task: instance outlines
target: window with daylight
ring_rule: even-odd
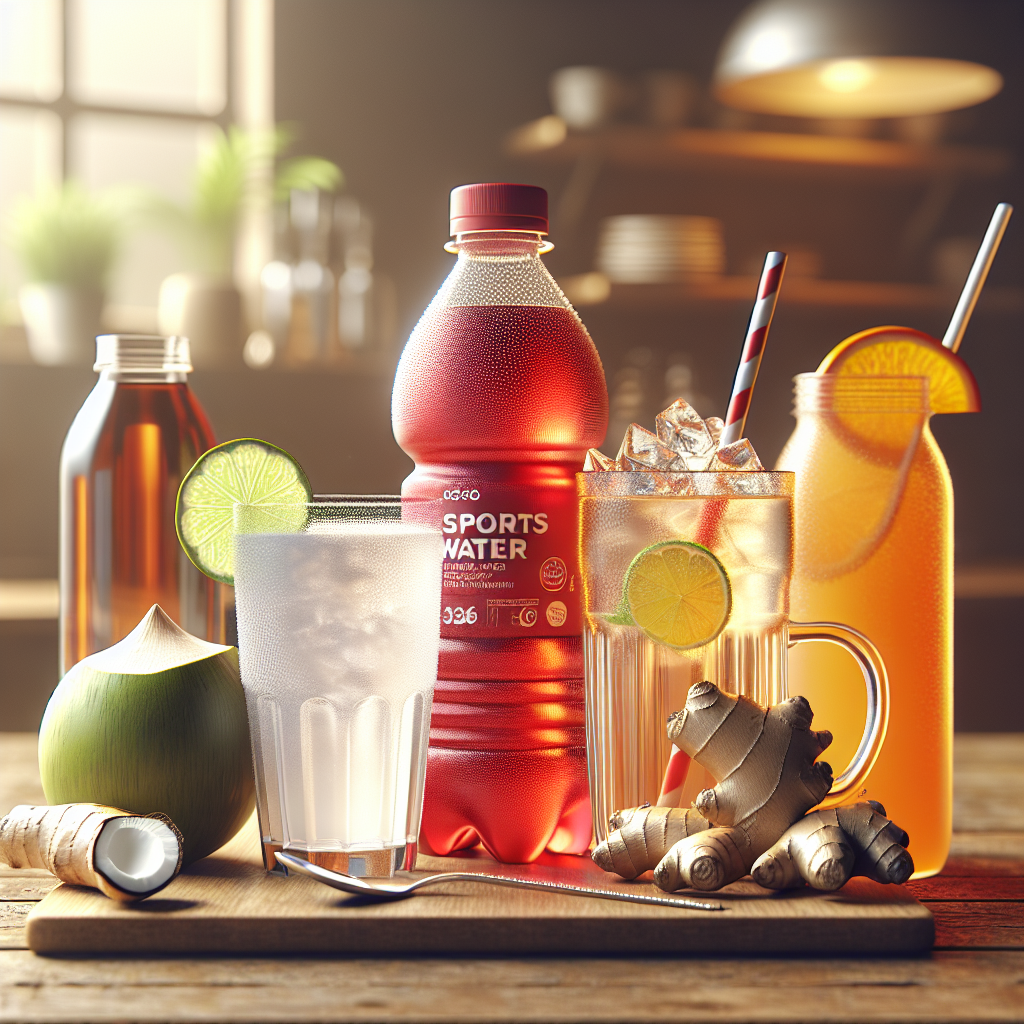
[[[140,186],[180,202],[187,198],[197,157],[216,131],[231,121],[230,46],[233,12],[228,0],[0,0],[0,221],[6,223],[18,198],[71,178],[96,191],[119,186]],[[110,287],[108,319],[115,329],[153,330],[159,285],[164,276],[182,268],[178,252],[171,239],[142,227],[129,236]],[[22,278],[8,246],[0,247],[0,296],[9,308]]]

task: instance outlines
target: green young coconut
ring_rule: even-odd
[[[183,836],[185,865],[212,853],[233,836],[248,818],[254,806],[254,785],[246,708],[236,648],[204,642],[181,629],[155,604],[133,631],[118,644],[85,658],[66,674],[50,698],[39,731],[39,762],[44,792],[50,804],[90,802],[119,807],[138,815],[162,812],[174,821]]]

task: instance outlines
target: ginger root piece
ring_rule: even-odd
[[[755,861],[750,873],[757,884],[770,889],[784,889],[803,885],[805,881],[815,888],[828,891],[836,890],[846,883],[851,875],[856,858],[856,854],[839,822],[836,808],[809,813],[791,826],[779,841]]]
[[[718,889],[746,875],[749,869],[747,865],[749,844],[741,830],[729,827],[713,827],[691,839],[677,843],[654,869],[654,880],[659,887],[669,892],[688,887],[709,891]]]
[[[711,827],[709,822],[695,810],[646,805],[638,808],[615,812],[610,822],[614,830],[607,839],[596,847],[592,855],[593,860],[606,871],[617,873],[623,878],[632,879],[655,867],[672,847],[682,839]]]
[[[825,797],[832,785],[831,766],[815,760],[832,742],[832,733],[810,731],[813,714],[805,697],[793,697],[765,711],[748,698],[724,693],[708,681],[691,686],[685,708],[669,717],[668,737],[719,781],[713,789],[701,791],[695,802],[696,809],[715,825],[743,827],[756,843],[761,836],[775,832],[774,842],[792,823]]]
[[[908,833],[886,817],[885,809],[877,800],[836,808],[840,825],[849,837],[857,855],[852,875],[862,875],[882,883],[904,884],[914,872],[913,859],[907,848],[911,842]]]
[[[791,697],[766,711],[745,697],[727,694],[708,681],[691,686],[685,708],[669,718],[668,737],[719,781],[714,788],[699,793],[694,808],[716,827],[682,840],[671,849],[655,872],[655,883],[669,891],[686,885],[705,890],[717,889],[747,874],[756,859],[780,839],[790,825],[823,799],[833,784],[831,766],[815,760],[832,743],[831,733],[810,731],[813,714],[805,697]]]
[[[815,759],[832,743],[831,733],[810,731],[812,712],[805,697],[793,697],[766,711],[747,698],[727,694],[708,681],[691,686],[684,709],[669,717],[668,738],[719,781],[713,789],[701,791],[695,802],[696,813],[714,827],[690,831],[670,847],[655,868],[655,882],[669,892],[686,885],[705,890],[716,889],[746,875],[757,858],[776,843],[789,827],[826,796],[832,784],[831,767]],[[635,811],[600,849],[602,858],[629,871],[652,865],[651,854],[664,846],[664,835],[651,834],[664,827],[660,818]],[[632,835],[625,851],[626,840],[619,833],[635,823],[642,834]],[[635,854],[647,844],[648,852]]]
[[[613,814],[610,824],[615,831],[594,850],[593,859],[603,868],[630,879],[653,867],[656,885],[667,891],[688,887],[711,891],[751,873],[755,882],[767,888],[782,889],[807,884],[828,891],[840,888],[853,875],[863,875],[880,882],[902,884],[914,871],[906,833],[886,817],[883,806],[873,801],[806,813],[826,796],[832,784],[831,767],[815,759],[831,744],[831,733],[811,731],[812,711],[804,697],[791,698],[766,711],[748,699],[726,694],[707,681],[691,686],[685,708],[669,718],[668,737],[720,782],[697,796],[694,810],[647,806]]]
[[[720,782],[697,796],[694,810],[648,806],[614,814],[610,823],[615,831],[594,850],[593,859],[603,868],[631,879],[653,867],[656,885],[669,892],[686,886],[710,892],[751,873],[755,882],[767,888],[782,889],[808,883],[817,889],[838,890],[854,873],[882,882],[904,883],[913,871],[906,833],[886,818],[884,808],[875,801],[806,813],[826,796],[832,784],[831,767],[815,759],[832,743],[831,733],[811,731],[812,710],[804,697],[791,698],[766,711],[748,699],[726,694],[707,681],[691,686],[685,708],[670,717],[667,737]]]
[[[49,871],[65,882],[97,888],[110,898],[121,901],[134,901],[150,896],[168,884],[182,867],[183,836],[166,815],[157,814],[141,816],[103,805],[82,803],[51,806],[18,805],[0,821],[0,861],[16,868],[41,868]]]
[[[754,863],[751,873],[754,881],[767,888],[780,889],[799,886],[806,882],[815,888],[829,890],[839,889],[851,876],[862,875],[883,883],[903,884],[914,871],[913,859],[906,848],[910,843],[907,833],[886,817],[884,807],[875,800],[811,813],[793,825],[778,842]]]

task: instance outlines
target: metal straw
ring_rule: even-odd
[[[1001,203],[996,207],[981,245],[977,254],[942,342],[943,346],[955,352],[959,347],[1013,210],[1011,204]]]

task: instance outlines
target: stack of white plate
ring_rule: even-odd
[[[643,215],[623,215],[607,218],[603,221],[598,245],[597,266],[611,281],[619,283],[658,283],[684,280],[695,275],[714,275],[723,273],[725,266],[725,252],[722,224],[717,218],[697,216]]]

